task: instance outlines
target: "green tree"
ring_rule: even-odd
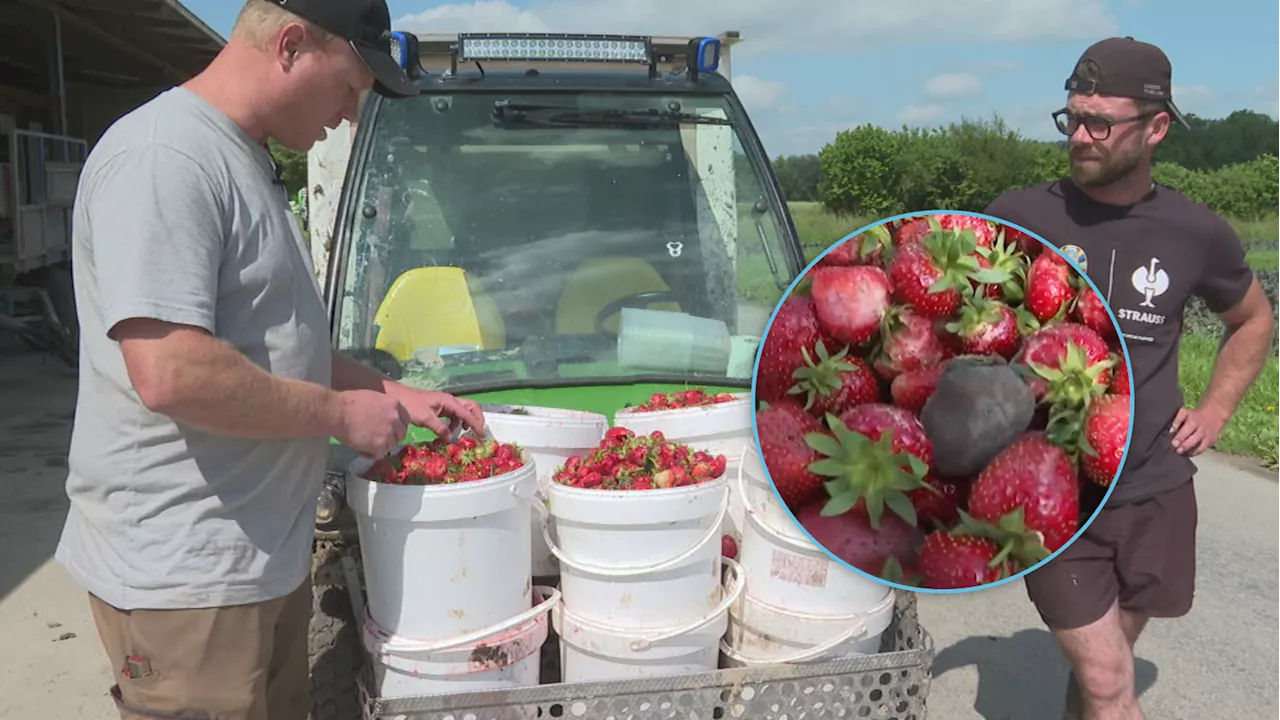
[[[297,192],[305,186],[307,181],[307,155],[285,148],[273,139],[267,144],[275,161],[280,167],[282,176],[290,197],[296,196]]]

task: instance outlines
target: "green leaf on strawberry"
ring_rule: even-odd
[[[912,526],[918,523],[917,512],[905,493],[923,488],[939,492],[924,479],[929,467],[912,453],[894,452],[892,430],[884,430],[877,441],[849,429],[836,415],[828,414],[825,419],[832,434],[810,433],[805,436],[806,443],[824,457],[808,465],[809,472],[832,479],[823,483],[830,497],[821,514],[828,516],[843,514],[862,502],[872,527],[877,529],[886,507]]]
[[[989,567],[995,568],[1006,560],[1011,560],[1021,569],[1032,567],[1051,555],[1044,542],[1044,535],[1037,531],[1028,530],[1025,523],[1023,508],[1019,507],[1003,516],[995,524],[974,518],[963,510],[959,511],[961,521],[951,532],[956,535],[969,535],[981,537],[992,540],[1001,550],[989,563]]]

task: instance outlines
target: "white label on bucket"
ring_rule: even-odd
[[[770,573],[770,577],[796,585],[812,587],[824,587],[827,582],[828,569],[831,562],[827,558],[802,556],[775,549],[772,554]]]

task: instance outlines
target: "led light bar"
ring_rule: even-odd
[[[458,35],[458,59],[465,62],[488,61],[604,62],[650,64],[652,51],[650,38],[641,36],[522,33],[492,34],[467,33]]]
[[[408,38],[404,32],[394,31],[389,34],[390,53],[397,65],[403,69],[407,69],[408,65]]]

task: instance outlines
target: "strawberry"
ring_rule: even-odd
[[[1111,393],[1121,395],[1129,395],[1131,392],[1128,368],[1123,355],[1119,353],[1112,353],[1112,357],[1116,363],[1112,371],[1108,389]]]
[[[1083,427],[1085,443],[1081,464],[1085,477],[1103,487],[1109,487],[1120,470],[1130,429],[1130,398],[1126,395],[1104,395],[1091,404],[1085,414]]]
[[[819,343],[825,345],[823,352],[834,349],[837,344],[832,340],[823,340],[824,333],[820,325],[813,301],[806,297],[793,294],[780,305],[764,339],[756,379],[756,393],[761,400],[772,402],[786,397],[794,382],[794,372],[805,365],[805,353],[814,351]]]
[[[1014,310],[1004,302],[980,297],[970,297],[965,300],[958,318],[945,326],[946,330],[954,334],[959,339],[960,353],[967,355],[998,356],[1008,360],[1015,356],[1020,346],[1021,339]]]
[[[931,524],[941,527],[951,527],[958,518],[958,511],[968,490],[968,483],[944,479],[931,471],[924,479],[933,490],[923,488],[910,491],[906,495],[917,511],[918,519],[921,524]]]
[[[761,456],[768,473],[785,504],[793,510],[821,496],[823,479],[810,470],[810,465],[822,457],[806,441],[806,436],[823,431],[822,424],[793,400],[783,399],[756,413],[756,426],[760,441]]]
[[[893,247],[889,229],[883,225],[877,225],[832,247],[815,265],[815,267],[832,266],[877,265],[881,263],[884,256]]]
[[[919,419],[906,410],[889,404],[871,403],[852,408],[839,417],[832,415],[825,417],[829,433],[810,433],[804,439],[822,458],[807,466],[811,472],[829,478],[824,484],[830,498],[822,511],[827,514],[841,514],[856,508],[867,514],[873,528],[878,527],[886,507],[914,526],[918,520],[918,512],[905,493],[920,488],[935,492],[924,479],[933,460],[933,448]]]
[[[1020,250],[1029,258],[1035,258],[1040,254],[1044,246],[1038,239],[1014,227],[1007,225],[1002,225],[1002,231],[1007,241],[1015,243]]]
[[[935,216],[940,226],[945,229],[955,231],[971,230],[974,234],[976,246],[980,248],[992,246],[997,238],[1000,228],[985,218],[971,215],[957,214],[940,214]]]
[[[935,530],[925,538],[919,553],[918,569],[922,577],[922,587],[934,589],[959,589],[975,587],[1004,579],[1015,573],[1014,564],[1008,560],[1000,545],[988,538],[973,535],[957,534],[944,530]]]
[[[1072,268],[1065,258],[1052,250],[1040,254],[1033,260],[1027,273],[1024,305],[1041,324],[1065,317],[1069,302],[1076,294]]]
[[[838,414],[855,405],[880,401],[881,390],[876,377],[865,360],[856,356],[848,356],[847,346],[834,356],[828,356],[824,344],[819,343],[817,347],[818,361],[814,361],[807,349],[803,350],[805,364],[794,372],[796,383],[789,389],[788,394],[805,396],[804,408],[819,417],[829,413]]]
[[[1088,284],[1082,283],[1075,300],[1072,314],[1074,318],[1097,333],[1109,344],[1118,340],[1116,328],[1100,296]]]
[[[949,357],[949,349],[935,330],[933,320],[908,308],[890,307],[883,320],[879,346],[874,354],[873,365],[878,374],[886,380],[890,381],[903,372],[914,370],[940,363]]]
[[[993,459],[979,475],[971,488],[968,500],[968,512],[974,519],[1006,528],[1020,535],[1038,551],[1041,545],[1050,555],[1067,543],[1079,527],[1079,494],[1078,477],[1065,450],[1049,442],[1043,433],[1029,432],[1020,437]],[[1029,538],[1036,533],[1040,534],[1033,543]]]
[[[911,370],[899,374],[891,381],[890,394],[895,405],[918,415],[937,387],[940,378],[946,367],[945,362]]]
[[[817,269],[813,276],[810,292],[817,317],[821,325],[830,336],[845,343],[857,346],[875,337],[890,302],[891,286],[885,271],[873,266],[851,267],[829,267]]]
[[[731,559],[736,559],[739,551],[738,543],[735,537],[728,534],[723,534],[721,541],[722,556]]]
[[[900,247],[907,244],[918,242],[931,232],[932,228],[927,217],[917,217],[905,221],[890,233],[895,247]]]
[[[892,285],[892,297],[895,302],[911,306],[920,314],[929,317],[945,317],[955,312],[961,301],[961,288],[969,288],[969,275],[980,271],[980,266],[973,254],[975,242],[971,233],[957,233],[935,228],[918,242],[899,246],[889,266],[888,275]]]
[[[1046,382],[1037,391],[1037,400],[1080,408],[1086,407],[1091,398],[1104,392],[1109,383],[1114,358],[1106,343],[1096,332],[1081,324],[1069,322],[1056,322],[1038,331],[1026,339],[1011,363],[1026,375],[1037,377]]]
[[[860,513],[846,513],[831,516],[823,512],[823,506],[820,502],[807,505],[796,513],[796,520],[817,542],[838,558],[856,568],[876,577],[887,577],[886,569],[894,565],[910,567],[914,565],[919,546],[923,539],[923,532],[894,514],[885,515],[877,527],[872,527],[869,517]]]

